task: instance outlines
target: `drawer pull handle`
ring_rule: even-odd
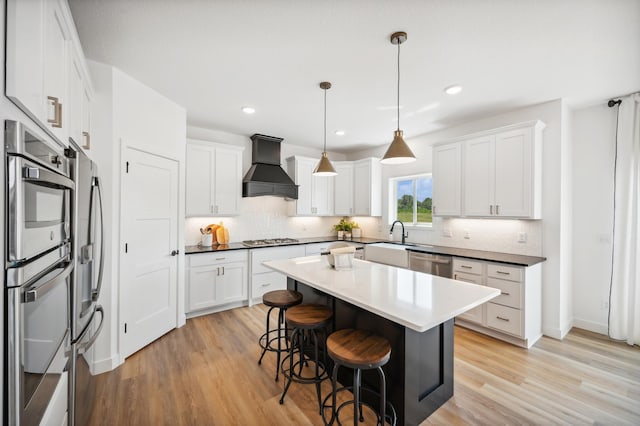
[[[223,257],[220,257],[222,258],[216,258],[217,261],[221,260],[225,260],[227,258]]]
[[[466,269],[472,269],[472,266],[465,265],[461,265],[460,267]]]
[[[506,275],[510,275],[510,272],[498,271],[500,270],[496,271],[499,274]]]
[[[502,291],[501,294],[502,295],[509,296],[510,294],[511,293],[507,292]]]
[[[497,319],[503,321],[507,322],[511,321],[509,319],[498,316],[496,316]]]
[[[261,287],[266,287],[270,286],[270,283],[264,283],[266,284],[261,284]]]

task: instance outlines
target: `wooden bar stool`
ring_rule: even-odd
[[[292,381],[304,384],[315,384],[318,398],[319,412],[322,413],[322,403],[320,387],[322,381],[328,379],[326,364],[326,352],[324,342],[326,338],[326,329],[329,325],[333,316],[332,310],[323,305],[311,304],[305,304],[291,307],[287,314],[287,324],[294,329],[291,336],[291,345],[289,353],[282,362],[282,373],[288,379],[279,403],[282,404]],[[309,343],[313,342],[313,357],[307,356],[305,349],[305,337]],[[321,334],[323,350],[323,362],[320,362],[318,334]],[[294,362],[295,355],[298,355],[298,361]],[[311,361],[314,368],[308,368]],[[303,371],[303,367],[307,367],[307,371]],[[288,368],[285,367],[288,359]]]
[[[276,290],[265,293],[262,300],[265,305],[270,307],[267,314],[266,323],[266,331],[259,339],[259,343],[262,348],[262,352],[258,364],[260,364],[264,356],[267,351],[275,352],[277,356],[275,381],[278,381],[279,376],[281,352],[289,352],[288,335],[288,330],[285,325],[286,313],[287,309],[301,303],[303,298],[302,294],[296,291],[290,290]],[[270,318],[272,310],[278,307],[278,324],[276,329],[270,330]],[[283,349],[281,344],[283,339],[285,340],[285,348]],[[274,342],[278,342],[276,347]]]
[[[353,404],[354,408],[353,421],[355,425],[364,421],[362,408],[363,404],[369,407],[377,414],[377,424],[386,424],[387,419],[394,426],[398,420],[394,407],[386,401],[386,379],[382,367],[389,361],[391,353],[391,347],[388,340],[369,331],[350,329],[343,329],[333,333],[328,337],[326,342],[328,354],[334,362],[332,381],[332,393],[326,397],[323,403],[324,408],[328,408],[327,403],[328,399],[332,398],[331,413],[331,419],[327,423],[323,409],[322,413],[324,424],[333,424],[334,420],[340,426],[339,414],[341,409],[348,405]],[[380,392],[361,385],[361,370],[371,370],[377,369],[380,379]],[[337,389],[337,381],[338,371],[341,366],[354,369],[353,386],[348,386]],[[377,411],[371,404],[362,401],[361,390],[379,397],[379,406]],[[336,408],[336,397],[338,393],[346,390],[353,391],[353,400],[346,401]]]

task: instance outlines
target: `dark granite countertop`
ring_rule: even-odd
[[[547,260],[543,257],[530,256],[488,251],[467,249],[442,246],[436,246],[407,243],[407,250],[411,251],[436,254],[450,255],[465,258],[497,262],[522,266],[531,266]],[[245,249],[256,249],[294,245],[309,244],[326,242],[347,241],[355,243],[368,244],[378,243],[382,242],[400,244],[399,242],[391,242],[387,240],[378,238],[354,238],[350,240],[343,240],[339,239],[335,236],[326,236],[322,237],[298,238],[298,242],[286,244],[280,244],[274,245],[249,247],[240,242],[236,242],[222,245],[216,245],[208,247],[197,245],[185,246],[185,254],[191,254],[217,252],[223,251]]]
[[[236,242],[222,245],[205,246],[195,245],[185,246],[185,254],[191,254],[215,252],[244,249],[257,249],[273,247],[278,247],[292,245],[297,245],[327,242],[346,241],[354,243],[368,244],[386,241],[381,239],[367,238],[354,238],[350,240],[343,240],[339,239],[335,236],[326,236],[324,237],[298,238],[298,241],[294,243],[257,246],[249,247],[240,242]]]
[[[530,256],[488,251],[438,246],[417,245],[406,248],[409,251],[447,255],[465,258],[489,261],[493,261],[521,266],[532,266],[538,263],[545,261],[545,257]]]

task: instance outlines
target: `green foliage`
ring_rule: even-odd
[[[336,231],[340,231],[351,232],[354,227],[358,227],[358,225],[354,222],[349,221],[347,218],[343,218],[335,225],[333,225],[333,229]]]

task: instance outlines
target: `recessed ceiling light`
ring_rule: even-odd
[[[446,94],[453,95],[460,93],[462,91],[462,87],[459,85],[453,85],[446,87],[444,90]]]
[[[241,108],[242,112],[243,112],[246,114],[253,114],[256,112],[255,108],[249,106],[245,106]]]
[[[336,130],[335,133],[337,136],[343,136],[345,135],[345,131],[343,130]]]

